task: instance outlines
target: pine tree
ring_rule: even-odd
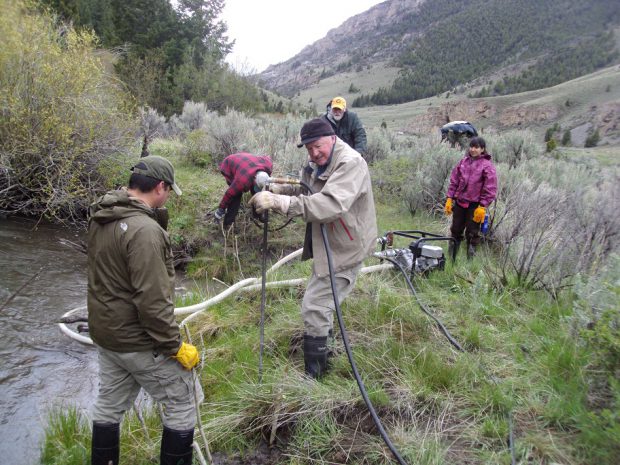
[[[568,129],[566,129],[563,135],[562,140],[561,142],[563,146],[567,146],[571,145],[571,131]]]

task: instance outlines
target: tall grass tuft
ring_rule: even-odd
[[[76,407],[69,406],[65,408],[54,409],[49,412],[47,426],[45,432],[45,436],[41,453],[41,463],[45,465],[82,465],[87,462],[90,455],[90,444],[91,434],[89,425],[85,417]]]

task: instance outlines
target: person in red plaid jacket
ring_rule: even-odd
[[[257,174],[262,171],[271,176],[272,170],[272,159],[268,156],[260,156],[242,152],[229,155],[222,162],[219,167],[220,171],[225,178],[229,186],[222,198],[218,208],[215,212],[215,217],[218,221],[224,218],[224,227],[227,228],[234,222],[241,202],[242,194],[252,190],[255,194],[259,189],[255,185],[255,179]]]

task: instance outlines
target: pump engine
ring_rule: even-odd
[[[377,258],[385,257],[394,259],[403,269],[410,270],[410,274],[424,274],[436,269],[443,270],[446,261],[442,247],[429,243],[433,241],[452,241],[452,238],[438,235],[422,231],[389,231],[384,237],[377,239],[382,247],[381,251],[374,254]],[[414,239],[407,248],[394,248],[394,236],[400,236]]]

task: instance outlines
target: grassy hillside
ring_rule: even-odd
[[[339,95],[344,97],[348,102],[352,102],[359,93],[366,93],[373,92],[391,83],[398,73],[398,68],[391,67],[386,63],[376,63],[360,71],[350,71],[339,73],[324,79],[320,80],[320,82],[300,91],[297,95],[293,97],[293,101],[309,105],[315,105],[317,113],[325,110],[326,104],[334,97]],[[352,83],[355,88],[360,90],[353,93],[350,90]]]
[[[402,104],[350,109],[358,113],[367,129],[379,128],[384,121],[391,130],[420,135],[434,134],[439,138],[438,128],[446,122],[446,116],[451,120],[465,119],[486,132],[497,133],[513,129],[527,128],[539,135],[541,142],[546,129],[557,123],[563,128],[574,129],[584,125],[602,127],[606,124],[603,120],[611,112],[611,122],[608,126],[602,142],[616,146],[620,144],[620,127],[617,123],[620,114],[620,66],[612,66],[553,87],[511,95],[483,98],[467,98],[467,94],[475,92],[477,87],[465,88],[461,94],[446,93],[437,96]],[[356,82],[353,76],[340,78],[332,77],[323,88],[322,83],[308,89],[295,99],[323,103],[318,108],[319,113],[323,111],[329,95],[335,96],[349,81]],[[352,94],[344,93],[344,97],[351,103]],[[387,70],[382,76],[387,80],[391,71]],[[579,145],[584,146],[582,137]]]
[[[586,2],[573,0],[529,2],[517,0],[474,0],[457,4],[449,0],[439,0],[422,4],[411,20],[412,24],[421,24],[423,34],[410,42],[408,48],[393,63],[402,68],[402,72],[391,86],[371,95],[365,95],[356,100],[358,105],[400,103],[434,95],[451,89],[503,67],[534,57],[538,63],[522,73],[507,77],[500,88],[494,87],[497,94],[547,87],[590,72],[618,61],[612,29],[620,22],[620,10],[617,3],[597,0]]]
[[[380,64],[399,69],[399,73],[380,85],[361,89],[354,97],[355,106],[395,104],[421,99],[445,92],[455,92],[472,82],[479,80],[483,82],[479,96],[503,95],[548,87],[617,63],[620,58],[617,30],[620,24],[620,9],[614,0],[546,0],[535,2],[524,0],[470,0],[457,2],[453,0],[389,0],[349,19],[322,39],[308,46],[287,61],[270,67],[259,76],[266,86],[291,97],[331,76],[371,68],[381,77]]]

